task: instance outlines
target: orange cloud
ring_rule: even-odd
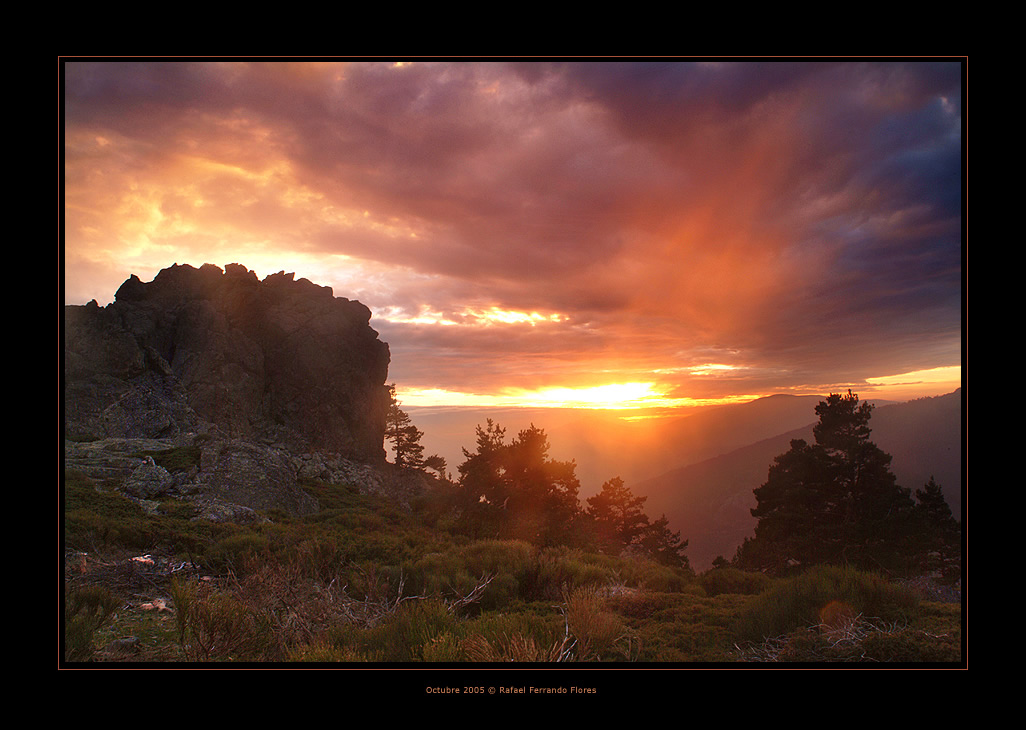
[[[594,388],[627,383],[657,383],[657,391],[673,399],[742,396],[952,365],[961,360],[960,77],[958,64],[420,63],[400,66],[390,63],[71,63],[66,66],[64,283],[67,302],[107,301],[131,273],[146,279],[173,263],[242,263],[262,276],[285,269],[366,303],[393,353],[393,378],[412,388],[460,393]],[[710,362],[733,366],[714,377],[690,369]]]

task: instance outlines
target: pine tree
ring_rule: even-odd
[[[759,505],[751,512],[759,520],[754,539],[747,540],[739,551],[739,560],[747,567],[781,570],[790,564],[836,563],[875,568],[899,567],[907,558],[913,504],[908,490],[898,486],[890,467],[891,457],[869,440],[872,407],[850,392],[846,395],[832,394],[815,409],[821,420],[814,428],[816,443],[811,445],[803,440],[792,440],[790,450],[776,458],[763,485],[754,491]]]
[[[423,462],[423,468],[432,470],[437,473],[439,479],[446,480],[452,476],[447,474],[447,463],[445,459],[437,454],[434,454],[425,458]]]
[[[623,547],[635,544],[650,527],[649,520],[642,507],[647,497],[635,497],[619,476],[604,483],[600,493],[587,499],[588,507],[587,513],[591,518],[600,544],[606,549],[618,553]]]
[[[680,533],[670,530],[667,516],[663,515],[650,525],[641,538],[641,544],[652,558],[661,564],[690,571],[691,567],[689,560],[685,553],[689,540],[682,539]]]
[[[955,519],[940,487],[932,476],[923,488],[915,491],[916,503],[914,510],[918,551],[922,558],[922,566],[925,570],[937,573],[947,582],[953,582],[959,578],[961,573],[961,527]]]
[[[386,418],[385,438],[391,442],[395,457],[394,462],[397,466],[411,468],[421,468],[424,463],[423,453],[424,447],[419,443],[424,433],[414,426],[408,414],[400,408],[396,396],[396,388],[394,383],[388,386],[390,396],[390,403]]]
[[[505,431],[489,419],[487,428],[477,427],[477,451],[473,454],[464,449],[466,461],[459,466],[464,530],[475,537],[497,537],[503,539],[520,539],[543,545],[564,543],[572,533],[580,513],[578,499],[579,483],[575,473],[576,462],[560,462],[548,458],[549,444],[544,431],[533,426],[520,432],[514,441],[504,442]]]

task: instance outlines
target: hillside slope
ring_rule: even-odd
[[[403,406],[424,433],[425,452],[442,454],[453,472],[463,460],[461,448],[474,449],[475,427],[490,418],[506,429],[508,439],[532,424],[545,430],[549,438],[552,458],[575,461],[583,498],[597,493],[605,481],[620,475],[629,485],[666,473],[670,470],[707,459],[807,424],[820,396],[775,395],[747,403],[689,409],[687,415],[639,420],[624,420],[625,412],[586,409],[532,408],[483,409],[479,408],[423,408]]]
[[[634,485],[633,491],[648,498],[645,510],[651,515],[667,515],[671,526],[689,540],[688,556],[697,570],[707,568],[716,556],[732,557],[738,545],[754,532],[755,520],[749,512],[756,504],[753,491],[765,481],[769,467],[776,456],[787,451],[792,439],[814,440],[812,430],[815,415],[810,408],[810,424],[709,459],[672,470]],[[933,476],[941,486],[956,518],[962,514],[962,425],[961,390],[944,396],[878,407],[871,420],[872,440],[882,449],[893,456],[892,469],[901,485],[916,490]]]

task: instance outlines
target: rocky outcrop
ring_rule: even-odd
[[[208,428],[232,438],[279,445],[294,452],[325,451],[364,461],[384,460],[383,436],[388,397],[385,382],[389,360],[388,348],[369,325],[370,311],[362,303],[334,297],[331,290],[281,272],[259,281],[254,273],[239,265],[194,267],[177,265],[162,271],[147,285],[134,275],[119,288],[114,302],[103,309],[93,304],[65,307],[65,426],[68,437],[158,438]]]
[[[369,324],[370,312],[362,303],[332,296],[332,290],[282,272],[262,279],[238,263],[221,268],[208,264],[198,268],[174,265],[145,284],[134,275],[120,287],[112,304],[65,307],[64,394],[65,465],[117,479],[132,496],[147,500],[164,493],[201,492],[205,497],[255,509],[279,508],[299,514],[317,508],[295,485],[302,463],[326,459],[376,467],[384,464],[383,435],[389,396],[385,386],[390,352]],[[192,472],[170,473],[138,454],[196,447],[201,456]]]

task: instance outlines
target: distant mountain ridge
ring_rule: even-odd
[[[546,430],[553,459],[576,461],[582,501],[598,492],[604,482],[619,475],[636,495],[647,497],[645,512],[655,519],[665,513],[673,529],[689,540],[688,555],[696,569],[707,568],[718,554],[730,559],[743,539],[753,533],[755,524],[749,510],[756,505],[753,491],[763,483],[774,458],[788,450],[792,438],[813,441],[812,429],[817,419],[815,408],[826,396],[799,396],[780,394],[745,403],[695,409],[691,415],[631,422],[622,420],[622,412],[556,409],[454,410],[409,409],[414,422],[425,431],[424,442],[429,451],[445,454],[453,473],[462,459],[457,443],[473,450],[475,424],[483,424],[488,416],[507,429],[508,439],[532,423]],[[869,399],[875,406],[870,423],[873,441],[893,457],[892,469],[901,485],[915,491],[933,476],[941,486],[956,518],[961,515],[962,472],[961,389],[950,394],[901,403]]]
[[[687,409],[682,415],[631,421],[624,420],[624,411],[608,410],[549,408],[515,408],[495,409],[473,408],[423,408],[403,406],[423,432],[426,451],[443,454],[453,472],[462,459],[460,447],[474,449],[475,425],[483,425],[488,417],[507,429],[508,438],[532,424],[544,429],[549,438],[552,458],[575,461],[584,497],[597,493],[605,481],[619,475],[629,485],[661,475],[671,470],[712,458],[815,422],[815,406],[826,396],[777,394],[745,403]]]
[[[732,557],[738,545],[754,532],[756,522],[749,510],[757,505],[753,491],[764,483],[774,458],[787,451],[791,440],[799,438],[812,442],[815,415],[812,411],[812,420],[806,425],[699,462],[686,465],[632,485],[635,494],[647,497],[646,510],[651,514],[667,516],[671,526],[689,540],[688,556],[696,569],[706,569],[716,556]],[[933,476],[940,485],[956,519],[962,514],[962,397],[959,389],[947,395],[876,407],[871,420],[872,441],[893,457],[892,468],[900,485],[915,491]]]
[[[488,417],[506,429],[508,438],[532,424],[544,429],[549,438],[552,458],[575,461],[584,497],[597,493],[605,481],[620,475],[628,484],[657,476],[675,468],[706,459],[807,424],[815,419],[814,407],[822,398],[818,396],[775,395],[747,403],[697,408],[686,415],[625,422],[623,411],[555,408],[515,408],[495,409],[473,408],[422,408],[404,406],[417,426],[423,430],[426,451],[442,454],[453,472],[462,460],[460,447],[474,449],[475,425],[483,425]]]

